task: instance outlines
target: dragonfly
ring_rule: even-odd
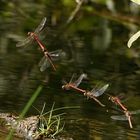
[[[126,110],[125,112],[124,110],[124,115],[113,115],[110,117],[114,120],[127,121],[128,120],[130,128],[133,128],[131,120],[132,115],[135,115],[140,113],[140,110],[130,111]]]
[[[109,96],[109,100],[110,100],[117,105],[119,105],[123,111],[127,111],[127,109],[122,103],[120,99],[116,96],[114,96],[107,94]]]
[[[44,56],[39,63],[40,71],[44,71],[51,63],[53,69],[56,71],[56,68],[53,63],[53,58],[55,57],[56,60],[56,57],[60,56],[60,55],[62,51],[58,50],[57,51],[49,52],[43,44],[39,39],[37,35],[33,32],[32,32],[27,33],[35,39],[38,44],[40,48],[44,54]]]
[[[44,55],[40,61],[39,63],[40,71],[42,72],[46,70],[46,68],[48,68],[51,64],[53,68],[55,71],[56,69],[56,68],[53,63],[53,61],[57,61],[61,56],[63,52],[62,50],[56,50],[51,52],[45,51],[44,50]]]
[[[44,17],[41,22],[35,30],[34,32],[28,32],[28,36],[29,34],[28,38],[27,38],[24,40],[16,44],[17,47],[20,47],[25,45],[29,43],[34,39],[38,44],[44,54],[45,58],[44,56],[43,58],[39,64],[41,72],[42,71],[43,71],[45,70],[48,63],[49,60],[49,62],[52,66],[55,71],[56,69],[52,61],[52,56],[51,58],[52,54],[51,56],[52,53],[49,53],[46,48],[39,39],[38,36],[38,35],[42,30],[44,27],[46,23],[46,17]],[[42,66],[41,64],[42,62]]]
[[[32,42],[34,38],[31,34],[30,36],[30,31],[28,34],[29,36],[25,39],[21,41],[16,44],[17,47],[21,47],[26,45]],[[41,21],[39,25],[37,27],[34,32],[34,34],[39,35],[39,34],[43,29],[46,23],[46,19],[47,20],[45,16]]]
[[[59,56],[61,51],[60,50],[58,51],[48,52],[48,51],[41,41],[39,39],[37,35],[33,32],[28,32],[29,35],[34,38],[34,41],[35,39],[38,44],[40,48],[44,54],[44,56],[39,63],[40,71],[44,71],[48,66],[50,66],[51,63],[53,69],[56,71],[56,68],[53,63],[53,58],[51,57],[55,57]]]
[[[74,89],[83,93],[87,92],[86,91],[82,89],[78,88],[78,87],[82,81],[83,79],[87,78],[87,74],[83,73],[84,74],[81,74],[77,80],[73,81],[74,77],[74,73],[72,76],[70,81],[68,82],[70,83],[65,82],[65,83],[62,87],[62,89],[69,90],[70,89]]]
[[[92,98],[93,99],[100,105],[104,107],[105,105],[100,102],[97,98],[98,97],[102,95],[107,89],[109,86],[109,84],[108,84],[104,85],[104,86],[100,88],[95,88],[97,89],[94,88],[90,91],[85,92],[84,95],[88,97],[88,98]]]

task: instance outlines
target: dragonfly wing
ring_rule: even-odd
[[[49,54],[51,57],[53,61],[55,61],[59,60],[63,52],[61,51],[63,50],[54,50],[56,51],[49,52]]]
[[[23,40],[18,42],[16,45],[16,47],[21,47],[26,45],[30,43],[32,39],[30,36],[28,37],[27,38]]]
[[[73,80],[76,74],[74,73],[71,78],[69,82],[70,83],[74,83]]]
[[[63,78],[62,83],[64,85],[68,84],[67,83]]]
[[[43,56],[38,65],[39,65],[39,67],[43,64],[46,58],[47,57]]]
[[[86,78],[87,78],[87,74],[83,74],[85,73],[81,74],[79,78],[77,78],[79,79],[75,81],[74,84],[77,88],[85,77]]]
[[[57,50],[49,52],[51,54],[49,55],[55,56],[59,56],[62,51],[60,48],[59,50]]]
[[[96,91],[94,89],[91,91],[94,95],[96,97],[100,96],[104,93],[107,88],[108,88],[109,84],[104,85],[102,88],[101,88]]]
[[[124,115],[114,115],[110,117],[112,118],[110,119],[117,120],[121,120],[124,121],[129,119]]]
[[[43,28],[45,25],[46,21],[46,17],[44,17],[41,22],[35,30],[34,33],[36,34],[40,32]],[[31,36],[30,36],[24,40],[17,43],[16,46],[19,47],[24,46],[29,43],[32,39],[31,40]]]
[[[139,114],[140,112],[140,108],[139,110],[131,111],[130,112],[130,113],[136,115],[134,114]]]
[[[36,34],[40,32],[42,30],[46,23],[46,19],[47,21],[46,17],[44,17],[36,29],[35,29],[34,33],[36,33]]]
[[[50,62],[49,64],[47,57],[46,59],[46,56],[44,56],[39,63],[40,71],[45,71],[46,68],[50,66]]]

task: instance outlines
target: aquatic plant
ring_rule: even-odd
[[[39,137],[53,138],[63,130],[64,126],[64,124],[61,124],[61,115],[63,115],[66,113],[62,113],[57,115],[53,115],[54,108],[54,104],[53,104],[51,109],[50,111],[45,113],[45,114],[49,114],[49,117],[47,118],[45,118],[43,112],[45,108],[45,103],[43,107],[43,108],[40,114],[39,121],[38,132],[36,136],[34,136],[38,138]],[[60,108],[57,110],[61,109],[63,108]]]
[[[9,134],[6,139],[7,140],[11,140],[12,137],[15,130],[18,131],[20,130],[18,129],[22,129],[23,130],[24,128],[21,127],[24,126],[19,124],[22,124],[22,122],[24,125],[26,129],[26,123],[23,123],[23,121],[22,120],[24,116],[25,116],[27,112],[30,108],[33,103],[36,99],[40,93],[43,87],[41,86],[39,86],[33,94],[31,98],[30,98],[28,102],[21,113],[18,119],[14,119],[14,123],[15,121],[16,123],[17,124],[13,123],[13,120],[10,125],[12,126],[11,129],[10,133]],[[25,131],[27,130],[24,130],[24,132]]]

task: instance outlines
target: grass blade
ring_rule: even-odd
[[[21,120],[26,114],[28,110],[29,110],[33,103],[36,99],[41,91],[43,87],[41,86],[39,86],[33,94],[32,96],[24,108],[19,117],[19,120]],[[7,137],[6,136],[6,140],[11,140],[14,132],[14,129],[11,129]]]

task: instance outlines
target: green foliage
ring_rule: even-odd
[[[26,114],[28,110],[29,110],[33,103],[36,99],[40,93],[43,87],[41,86],[39,86],[30,99],[24,108],[21,114],[20,113],[20,118],[23,118]]]
[[[133,2],[140,5],[140,0],[130,0]]]
[[[42,136],[45,137],[54,138],[58,133],[62,132],[62,131],[64,127],[64,123],[62,126],[61,124],[61,120],[60,116],[64,114],[64,113],[56,115],[53,115],[54,110],[55,112],[54,105],[53,103],[51,110],[47,112],[44,114],[43,113],[43,112],[45,108],[45,103],[44,105],[40,115],[40,124],[38,130],[39,128],[38,132],[39,131],[38,135],[36,137]],[[49,114],[49,117],[46,119],[44,116],[45,114]],[[58,110],[60,109],[62,108],[58,108]]]
[[[62,131],[64,127],[64,123],[62,126],[61,124],[61,120],[60,116],[64,114],[54,115],[53,114],[54,103],[50,111],[50,113],[48,119],[44,118],[46,117],[40,116],[40,122],[41,122],[39,127],[38,130],[39,128],[39,133],[37,137],[41,136],[49,138],[48,137],[54,138],[58,133],[62,132]]]
[[[68,107],[54,108],[54,102],[51,109],[51,110],[44,113],[45,105],[47,104],[44,104],[41,112],[36,108],[35,108],[40,114],[40,118],[39,116],[40,121],[38,129],[38,132],[36,136],[34,137],[39,138],[41,136],[45,137],[46,138],[53,138],[58,134],[62,132],[64,127],[64,122],[62,125],[61,120],[62,122],[61,116],[65,114],[66,113],[63,113],[55,115],[54,112],[65,109],[76,108],[80,108],[76,106]]]
[[[33,94],[32,96],[24,108],[19,117],[19,121],[25,116],[28,110],[29,110],[33,103],[35,101],[42,89],[42,86],[39,86]],[[6,139],[7,140],[11,140],[13,135],[14,131],[12,128],[9,134]]]

